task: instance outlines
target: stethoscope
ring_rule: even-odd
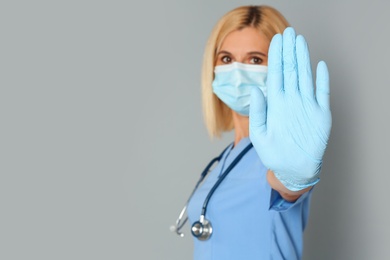
[[[193,236],[200,240],[204,241],[209,239],[212,234],[213,230],[212,226],[210,221],[205,218],[206,213],[208,204],[213,194],[218,187],[228,174],[238,163],[245,154],[253,147],[252,142],[245,147],[220,176],[217,181],[213,186],[204,201],[201,213],[199,220],[193,223],[191,228],[191,232]],[[215,162],[219,162],[225,152],[231,145],[228,145],[219,156],[212,159],[201,174],[201,175],[184,207],[180,213],[175,225],[171,226],[171,231],[177,233],[181,238],[185,235],[180,231],[187,221],[188,219],[187,215],[183,221],[183,217],[187,209],[188,204],[195,192],[203,181],[208,173]]]

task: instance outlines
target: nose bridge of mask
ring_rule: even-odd
[[[219,65],[215,66],[214,72],[216,73],[223,72],[230,72],[234,70],[238,70],[252,72],[250,71],[257,72],[267,72],[267,66],[263,65],[246,64],[237,62],[233,62],[233,63],[226,65]]]
[[[223,74],[226,79],[229,78],[229,81],[235,85],[237,84],[244,83],[252,84],[259,80],[262,81],[262,75],[267,72],[267,66],[262,65],[246,64],[241,63],[237,62],[232,63],[227,65],[222,65],[216,66],[214,70],[215,74]],[[265,82],[257,82],[261,85]]]

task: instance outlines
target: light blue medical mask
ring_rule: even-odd
[[[267,66],[261,65],[246,64],[235,62],[227,65],[222,65],[216,66],[214,70],[215,76],[213,83],[212,82],[213,91],[228,107],[240,114],[245,116],[249,116],[250,94],[253,87],[257,87],[260,88],[266,98],[266,88]]]

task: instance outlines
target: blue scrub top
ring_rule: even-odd
[[[301,259],[303,246],[303,233],[308,217],[311,191],[306,193],[293,203],[286,201],[275,191],[271,188],[266,178],[267,169],[260,160],[254,148],[251,148],[222,182],[212,196],[209,202],[205,218],[211,222],[214,231],[209,239],[203,242],[194,237],[194,260],[247,260],[286,259],[290,260]],[[231,146],[226,150],[217,166],[210,172],[208,177],[195,193],[188,204],[188,213],[190,225],[199,219],[204,200],[222,172],[220,168],[226,169],[234,159],[250,142],[249,138],[243,138],[235,147]]]

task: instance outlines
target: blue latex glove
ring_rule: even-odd
[[[294,28],[287,28],[282,35],[278,34],[274,36],[270,44],[268,61],[267,92],[267,102],[260,89],[254,88],[251,94],[250,113],[250,138],[260,158],[266,167],[273,171],[275,175],[288,190],[297,191],[313,185],[319,181],[319,176],[322,164],[322,160],[330,134],[332,120],[329,102],[329,76],[326,63],[322,61],[317,64],[316,87],[315,94],[308,47],[303,36],[295,36]]]

